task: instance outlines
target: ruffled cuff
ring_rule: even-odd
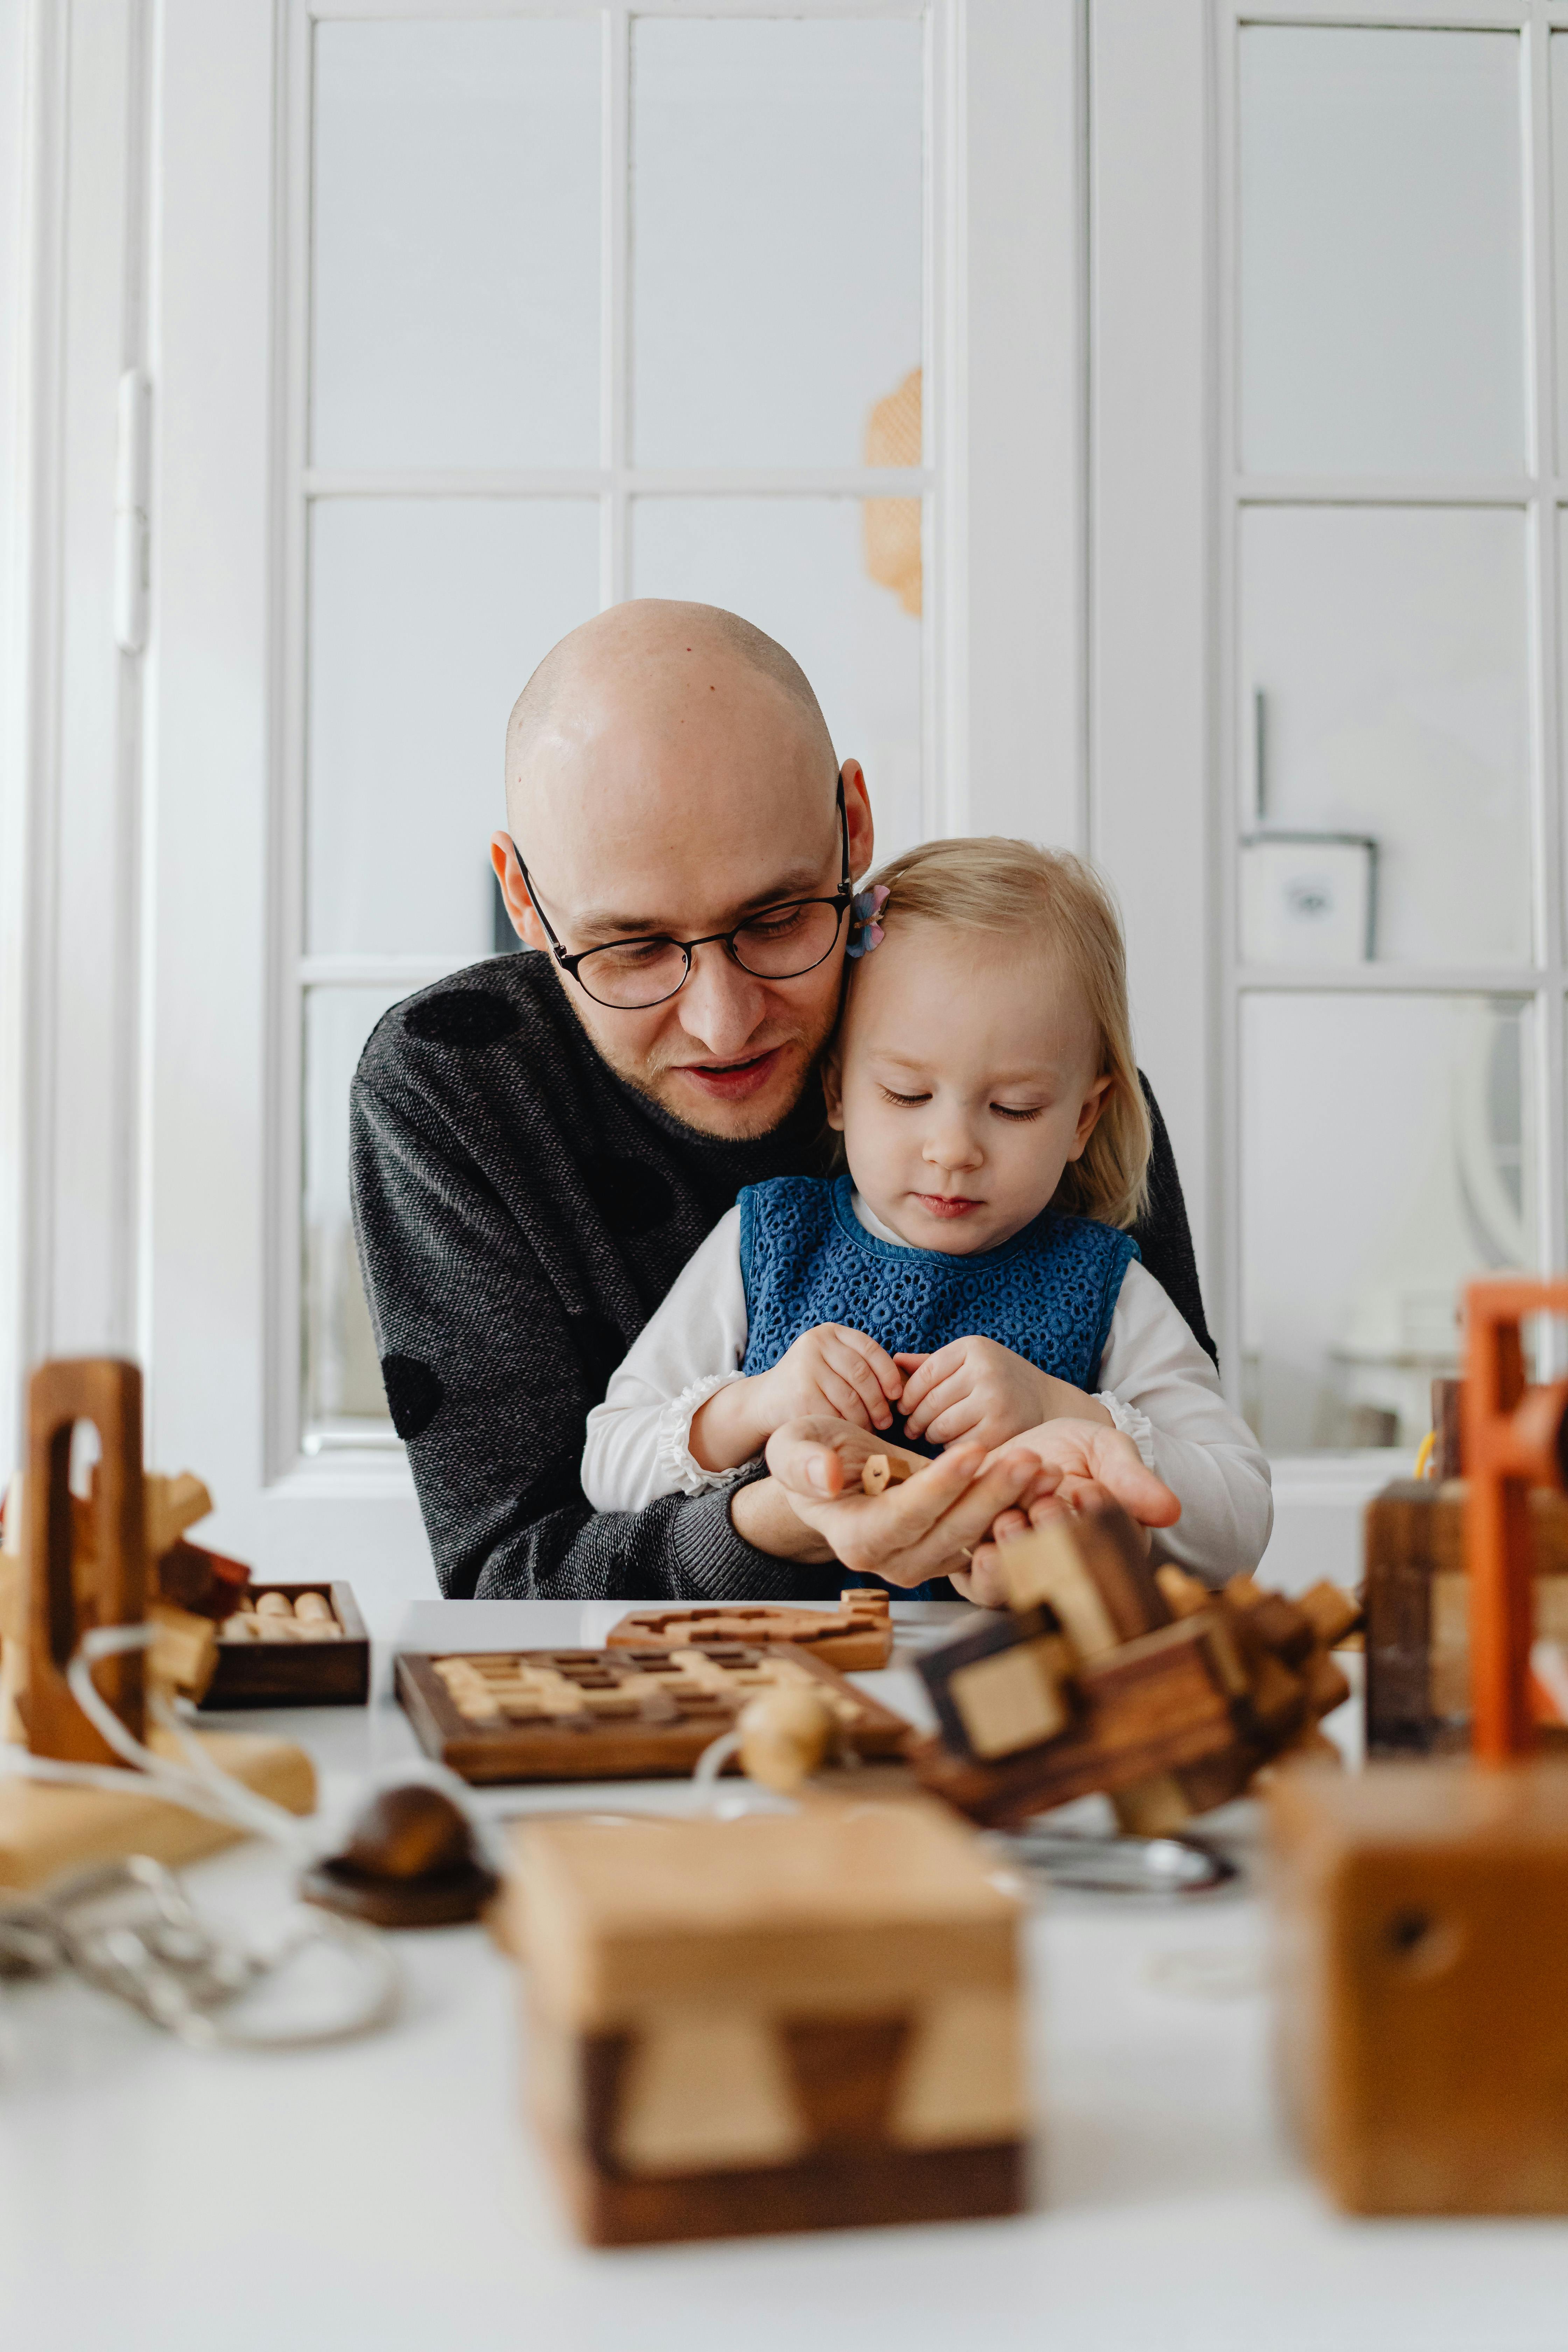
[[[1154,1471],[1154,1433],[1152,1424],[1146,1416],[1127,1405],[1112,1391],[1101,1391],[1095,1400],[1110,1412],[1117,1430],[1131,1438],[1146,1468]]]
[[[689,1449],[690,1424],[697,1410],[713,1392],[742,1377],[737,1370],[705,1377],[691,1384],[664,1408],[658,1422],[656,1458],[665,1490],[694,1495],[733,1480],[737,1473],[732,1469],[710,1471],[698,1463]]]

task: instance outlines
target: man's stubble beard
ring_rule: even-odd
[[[669,1075],[677,1066],[673,1056],[656,1052],[636,1056],[614,1053],[585,1020],[564,975],[557,972],[564,998],[593,1049],[624,1083],[692,1131],[718,1140],[747,1141],[760,1139],[782,1126],[802,1100],[815,1068],[837,1025],[842,997],[842,971],[839,985],[824,1011],[814,1037],[812,1024],[802,1024],[770,1040],[759,1052],[798,1046],[800,1054],[785,1099],[770,1097],[769,1108],[747,1102],[734,1106],[731,1117],[723,1117],[719,1104],[704,1102],[695,1087],[676,1092],[678,1082]]]

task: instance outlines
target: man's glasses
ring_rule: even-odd
[[[845,798],[841,776],[836,796],[841,832],[841,882],[835,897],[793,900],[759,910],[732,929],[683,941],[661,936],[616,940],[583,952],[569,953],[558,940],[514,842],[520,871],[558,964],[596,1002],[611,1009],[647,1009],[677,994],[690,974],[693,950],[702,944],[721,943],[735,964],[753,976],[778,981],[801,976],[818,966],[832,952],[852,896]]]

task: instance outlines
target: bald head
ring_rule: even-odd
[[[825,777],[836,772],[835,751],[817,699],[803,670],[785,649],[748,621],[720,607],[669,600],[640,599],[612,607],[565,636],[539,664],[514,704],[508,725],[505,764],[508,814],[514,835],[549,809],[592,742],[630,722],[647,738],[729,726],[739,697],[751,703],[760,719],[796,733],[809,767]]]
[[[817,701],[800,668],[781,646],[735,614],[702,604],[644,599],[610,609],[564,639],[537,669],[511,713],[507,745],[508,834],[492,837],[491,861],[518,935],[536,950],[556,943],[574,962],[551,966],[598,1052],[631,1085],[700,1131],[738,1137],[769,1132],[799,1099],[836,1016],[845,932],[800,971],[763,978],[721,942],[762,912],[834,897],[871,862],[873,835],[864,778],[854,758],[838,764]],[[694,942],[686,981],[670,995],[634,1008],[595,996],[581,963],[603,946],[657,939]]]

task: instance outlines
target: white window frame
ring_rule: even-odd
[[[1557,352],[1553,334],[1552,139],[1549,43],[1555,29],[1568,34],[1568,7],[1541,0],[1347,5],[1341,0],[1300,0],[1289,7],[1215,0],[1218,348],[1216,509],[1219,801],[1214,822],[1218,857],[1224,1185],[1229,1203],[1224,1343],[1238,1381],[1241,1369],[1242,1016],[1247,996],[1282,993],[1503,996],[1533,1006],[1531,1056],[1525,1076],[1533,1108],[1539,1269],[1545,1274],[1568,1263],[1568,1177],[1564,1007],[1568,986],[1563,889],[1563,802],[1558,562],[1559,519],[1568,509],[1568,481],[1556,444]],[[1243,515],[1251,508],[1493,508],[1524,516],[1530,560],[1527,614],[1531,712],[1531,955],[1515,965],[1374,963],[1340,967],[1247,966],[1240,956],[1237,819],[1257,755],[1252,731],[1242,725],[1238,544]],[[1243,26],[1279,25],[1514,31],[1521,40],[1527,464],[1517,476],[1263,477],[1244,472],[1239,444],[1238,39]],[[1298,1482],[1335,1478],[1332,1458],[1302,1456]],[[1368,1474],[1387,1475],[1390,1454],[1370,1450],[1363,1458]]]
[[[299,1161],[299,881],[300,714],[299,560],[305,482],[300,442],[300,192],[289,176],[300,133],[299,43],[312,13],[298,0],[160,0],[149,21],[147,359],[153,379],[152,621],[141,686],[142,733],[119,803],[139,859],[138,923],[120,943],[102,991],[132,1022],[134,1208],[125,1254],[132,1349],[147,1370],[149,1460],[199,1469],[219,1499],[213,1538],[257,1562],[350,1573],[372,1588],[416,1590],[429,1568],[402,1455],[373,1448],[305,1457],[298,1445]],[[927,724],[931,822],[1084,844],[1081,0],[931,0],[932,301],[928,465],[944,503],[928,551],[942,577]],[[657,14],[919,15],[914,2],[655,0]],[[16,1260],[25,1260],[58,1171],[41,1171],[16,1222]],[[49,1352],[57,1334],[41,1310],[12,1359],[14,1395],[25,1359]],[[563,13],[504,0],[463,0],[461,16]],[[321,14],[428,15],[408,0],[368,0]],[[611,480],[607,579],[616,579],[616,511],[637,479]],[[78,1050],[67,1022],[45,1041],[63,1071]],[[609,0],[610,36],[624,56],[627,6]]]
[[[278,791],[280,820],[273,955],[281,990],[273,1116],[278,1264],[301,1265],[302,1044],[306,990],[326,987],[417,988],[472,963],[473,955],[307,955],[304,946],[309,546],[311,509],[319,499],[393,497],[594,499],[598,509],[601,610],[630,593],[630,509],[637,497],[890,496],[921,500],[925,576],[944,580],[949,501],[941,455],[949,383],[945,252],[933,230],[943,214],[948,127],[942,67],[952,42],[952,0],[911,8],[907,0],[814,0],[790,8],[795,16],[924,18],[926,124],[922,384],[923,464],[914,467],[647,468],[632,460],[632,193],[630,130],[633,18],[690,16],[692,9],[670,0],[554,0],[549,9],[465,1],[445,12],[426,0],[292,0],[289,29],[289,142],[283,177],[287,211],[288,345],[282,478],[284,714]],[[600,461],[596,467],[321,469],[309,465],[313,31],[317,24],[401,16],[436,20],[443,12],[466,18],[542,15],[595,24],[601,35]],[[300,1304],[281,1280],[276,1286],[268,1395],[277,1420],[268,1455],[276,1471],[297,1472],[319,1456],[402,1452],[394,1432],[303,1430]],[[948,831],[953,766],[943,735],[951,716],[948,606],[941,596],[926,598],[921,621],[921,832]],[[751,0],[703,5],[701,16],[745,19],[774,13]]]

